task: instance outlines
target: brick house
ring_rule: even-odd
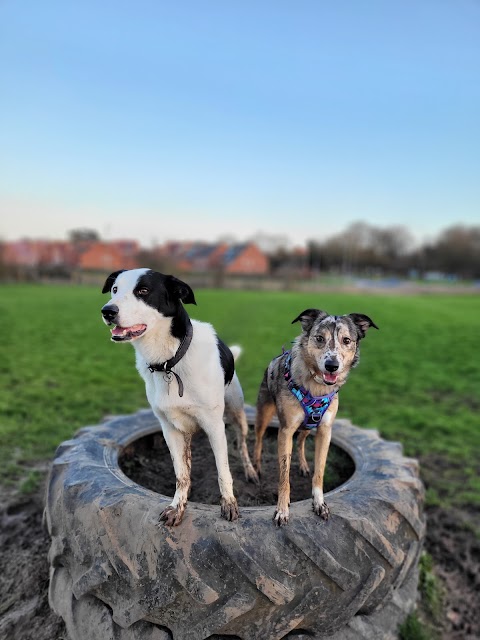
[[[133,269],[138,267],[136,256],[139,249],[138,244],[134,241],[117,241],[113,242],[95,242],[85,251],[81,254],[78,260],[78,267],[83,270],[96,271],[114,271],[122,269]]]
[[[68,271],[75,267],[77,260],[77,253],[71,243],[66,241],[49,241],[45,243],[40,252],[39,261],[39,266],[44,270],[52,270],[61,269]]]
[[[253,243],[247,243],[231,245],[222,242],[213,244],[201,242],[167,243],[161,250],[162,255],[170,260],[178,271],[195,272],[222,271],[229,274],[260,275],[268,273],[269,269],[269,262],[267,256]]]
[[[267,257],[259,248],[255,243],[246,243],[229,246],[221,258],[221,263],[226,274],[237,274],[264,275],[268,273],[269,269],[269,261]]]
[[[41,250],[41,241],[37,241],[25,239],[22,239],[17,241],[7,242],[4,244],[3,253],[3,260],[6,265],[14,267],[27,267],[31,268],[37,266],[39,261]]]
[[[32,270],[45,273],[54,272],[62,272],[66,273],[70,271],[75,267],[77,260],[77,255],[75,249],[70,242],[62,241],[26,239],[22,239],[17,241],[8,242],[3,245],[3,254],[2,259],[4,264],[17,269]]]
[[[185,271],[190,271],[203,272],[210,271],[218,267],[224,254],[228,247],[225,243],[210,244],[200,243],[196,243],[188,249],[177,264],[179,269]]]

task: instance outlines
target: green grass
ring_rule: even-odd
[[[480,355],[478,345],[480,296],[393,296],[329,293],[323,294],[197,290],[198,307],[187,308],[193,317],[213,323],[226,344],[240,344],[244,351],[237,365],[247,402],[253,403],[266,364],[296,337],[300,327],[290,323],[304,308],[319,307],[336,314],[355,312],[366,313],[379,325],[380,331],[371,330],[363,342],[361,362],[340,394],[340,417],[350,418],[359,426],[378,429],[385,438],[402,441],[407,455],[428,457],[440,464],[429,485],[430,501],[452,501],[457,504],[480,503],[478,472],[480,390]],[[106,300],[96,288],[76,286],[7,285],[0,287],[0,311],[3,322],[0,365],[0,460],[3,477],[8,481],[24,475],[25,465],[52,456],[56,446],[84,425],[97,423],[107,414],[127,413],[147,405],[143,384],[135,369],[133,349],[128,345],[115,345],[109,341],[109,332],[100,319],[99,309]]]
[[[418,584],[419,598],[417,609],[405,619],[399,628],[399,640],[436,640],[440,637],[444,608],[444,592],[441,584],[434,572],[433,561],[430,555],[424,552],[420,557],[419,566],[419,580]]]
[[[419,576],[419,591],[421,596],[422,606],[430,621],[435,624],[439,624],[442,618],[442,610],[444,606],[444,594],[439,580],[434,573],[433,558],[427,553],[423,553],[420,559],[419,566],[420,571]]]
[[[418,617],[416,613],[409,614],[405,621],[399,626],[399,640],[433,640],[435,637],[431,631]]]

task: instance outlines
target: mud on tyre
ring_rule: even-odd
[[[47,492],[46,519],[52,541],[49,556],[51,574],[49,598],[52,608],[64,618],[71,640],[197,640],[226,637],[247,640],[278,640],[289,636],[340,639],[396,637],[396,627],[414,605],[416,590],[416,569],[425,531],[423,512],[423,490],[416,461],[403,457],[401,445],[381,439],[376,431],[361,429],[344,420],[335,421],[332,442],[346,451],[355,462],[355,472],[349,480],[325,496],[332,514],[328,523],[313,515],[310,499],[292,503],[290,525],[279,529],[272,524],[273,507],[242,507],[240,519],[232,524],[220,519],[218,506],[190,502],[181,526],[169,529],[158,525],[159,514],[172,499],[142,487],[125,476],[118,465],[119,453],[133,441],[159,430],[158,422],[150,410],[127,416],[115,418],[99,426],[84,428],[58,448],[51,470]],[[254,419],[254,410],[248,408],[249,423]]]

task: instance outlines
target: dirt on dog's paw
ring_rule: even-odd
[[[228,500],[222,497],[221,502],[221,516],[228,521],[233,521],[237,520],[239,516],[239,512],[237,502],[235,498]]]
[[[330,515],[330,511],[329,508],[325,502],[323,502],[323,503],[319,505],[319,504],[312,503],[312,510],[324,520],[328,520]]]
[[[169,505],[160,515],[159,519],[160,523],[165,523],[165,525],[169,527],[174,526],[178,526],[181,522],[183,518],[184,513],[184,509],[180,509],[171,505]]]
[[[284,526],[288,524],[289,520],[289,510],[287,509],[285,510],[276,510],[273,519],[276,525],[280,527],[280,526]]]

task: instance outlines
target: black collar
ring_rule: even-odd
[[[191,323],[189,320],[186,329],[186,334],[174,356],[168,360],[160,364],[146,364],[151,373],[158,372],[164,372],[167,376],[167,382],[172,373],[177,380],[179,397],[182,397],[184,389],[183,383],[178,374],[171,370],[182,358],[184,356],[188,349],[192,340],[193,334],[193,328]]]

